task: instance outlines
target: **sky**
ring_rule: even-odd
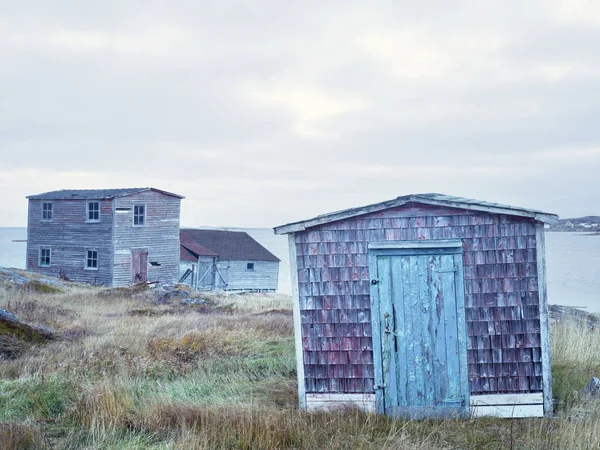
[[[151,186],[183,195],[181,224],[187,226],[271,227],[332,211],[381,201],[412,193],[437,192],[539,209],[566,217],[600,213],[600,2],[595,0],[467,1],[308,0],[287,2],[279,0],[228,1],[184,0],[154,1],[0,0],[0,226],[26,226],[26,195],[61,189],[135,187]]]

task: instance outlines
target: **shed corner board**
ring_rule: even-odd
[[[551,416],[553,411],[552,390],[551,357],[550,352],[549,323],[546,269],[545,244],[544,225],[540,223],[536,225],[536,259],[538,282],[539,305],[540,327],[540,339],[542,358],[542,374],[544,397],[544,411],[546,415]]]
[[[294,233],[288,234],[288,243],[290,259],[290,268],[292,291],[292,298],[295,346],[297,372],[298,394],[299,406],[306,410],[307,406],[304,371],[304,363],[302,339],[301,317],[298,284],[298,272],[296,258],[296,246]]]

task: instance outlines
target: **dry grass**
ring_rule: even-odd
[[[0,288],[0,307],[10,310],[28,323],[53,328],[60,338],[45,345],[28,347],[17,357],[2,361],[0,372],[0,448],[175,449],[266,448],[410,448],[531,448],[595,448],[600,440],[600,403],[576,394],[592,375],[600,375],[600,333],[574,324],[559,324],[552,329],[554,388],[560,402],[557,419],[412,421],[392,420],[352,410],[329,414],[300,412],[296,407],[296,381],[291,304],[288,296],[261,294],[221,297],[207,296],[208,305],[183,306],[175,301],[158,301],[149,291],[112,291],[102,296],[99,289],[72,287],[60,294]]]
[[[46,448],[47,444],[39,428],[23,423],[0,422],[0,448],[4,450],[22,450],[31,449],[33,450]]]

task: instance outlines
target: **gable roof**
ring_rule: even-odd
[[[399,197],[395,199],[360,207],[324,214],[311,219],[282,225],[274,228],[275,234],[287,234],[292,233],[323,224],[358,216],[412,203],[416,203],[492,213],[532,218],[536,221],[553,224],[559,219],[557,215],[532,209],[477,200],[435,193],[427,193],[425,194],[413,194]]]
[[[117,197],[122,197],[147,191],[153,191],[178,198],[183,199],[183,196],[151,187],[147,187],[143,188],[133,188],[103,189],[77,190],[69,189],[53,191],[28,196],[25,198],[32,199],[66,200],[75,199],[111,199]]]
[[[243,261],[247,260],[254,261],[260,261],[279,262],[279,259],[245,232],[235,231],[203,229],[180,229],[180,242],[187,247],[187,243],[192,242],[208,249],[216,253],[221,260],[226,260]]]

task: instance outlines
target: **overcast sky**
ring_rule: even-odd
[[[182,203],[182,224],[270,227],[336,210],[385,200],[409,193],[438,192],[530,207],[569,216],[600,213],[600,4],[597,0],[493,1],[308,1],[254,0],[245,2],[184,0],[154,1],[0,0],[0,226],[26,225],[26,195],[67,188],[155,187],[187,196]]]

